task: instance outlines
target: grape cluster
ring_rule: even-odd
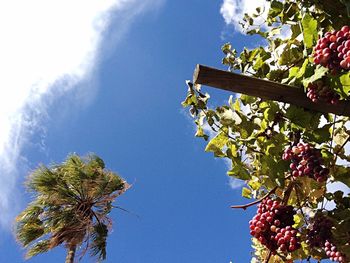
[[[326,217],[322,215],[316,215],[312,223],[312,224],[309,225],[307,233],[307,238],[306,243],[311,247],[316,247],[320,248],[324,246],[325,241],[329,240],[332,235],[331,230],[331,229],[333,225],[332,221]]]
[[[340,98],[340,96],[329,87],[327,85],[323,85],[322,81],[318,81],[320,82],[311,83],[308,85],[307,96],[310,99],[314,102],[321,101],[323,101],[334,105],[338,103]]]
[[[343,263],[346,263],[344,255],[340,252],[336,250],[338,249],[332,243],[327,240],[324,245],[325,251],[328,258],[332,261]]]
[[[257,213],[249,223],[250,225],[250,234],[256,238],[271,251],[275,253],[278,249],[283,252],[291,252],[300,248],[300,242],[297,235],[298,231],[292,227],[294,223],[293,215],[295,214],[293,207],[281,205],[279,201],[274,201],[269,198],[265,198],[258,206]]]
[[[316,215],[314,219],[307,232],[307,238],[306,243],[312,248],[316,247],[317,248],[324,248],[327,257],[332,261],[340,262],[341,263],[345,263],[345,256],[341,252],[337,251],[336,246],[331,243],[332,238],[332,234],[331,229],[333,225],[332,221],[326,217],[322,215]]]
[[[282,160],[291,160],[290,168],[292,171],[292,176],[296,178],[296,177],[307,176],[316,180],[319,182],[325,181],[327,178],[329,173],[329,169],[323,166],[323,159],[321,153],[318,149],[314,149],[311,145],[307,144],[299,143],[295,146],[286,148],[282,156]]]
[[[314,49],[314,63],[319,64],[330,69],[338,70],[343,69],[350,69],[350,26],[342,26],[341,30],[332,32],[327,32],[324,37],[319,39]]]

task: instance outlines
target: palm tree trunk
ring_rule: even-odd
[[[75,245],[71,245],[70,247],[69,245],[68,252],[66,258],[65,263],[74,263],[74,262],[76,247]]]

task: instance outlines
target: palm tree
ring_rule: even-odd
[[[48,167],[41,165],[29,175],[26,185],[29,191],[34,193],[35,199],[28,206],[16,219],[16,238],[27,250],[26,259],[47,251],[62,244],[67,250],[66,263],[73,263],[77,249],[81,251],[81,257],[89,250],[91,256],[95,256],[100,260],[104,260],[106,256],[106,247],[108,231],[113,223],[108,216],[113,207],[112,202],[129,188],[128,184],[116,174],[105,169],[103,160],[92,154],[82,158],[74,154],[67,157],[65,162]]]

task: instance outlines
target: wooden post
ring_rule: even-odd
[[[259,97],[264,99],[288,103],[305,108],[325,113],[334,113],[338,115],[350,116],[350,102],[346,101],[340,101],[337,105],[328,104],[324,102],[319,102],[315,103],[306,97],[306,95],[301,88],[295,87],[253,77],[216,69],[201,65],[198,64],[194,72],[193,81],[196,84],[200,84],[237,93],[241,93],[252,96]]]

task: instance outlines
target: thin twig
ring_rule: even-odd
[[[337,151],[335,154],[333,161],[333,166],[335,165],[338,155],[349,141],[350,140],[350,136],[348,136],[348,137],[345,141]]]
[[[337,116],[335,113],[333,119],[333,123],[332,134],[330,144],[330,150],[332,147],[334,137],[335,127]]]
[[[249,207],[259,203],[261,202],[275,192],[278,187],[276,186],[265,195],[261,198],[253,202],[243,205],[236,205],[230,207],[232,208],[240,208],[244,210],[245,210]]]

